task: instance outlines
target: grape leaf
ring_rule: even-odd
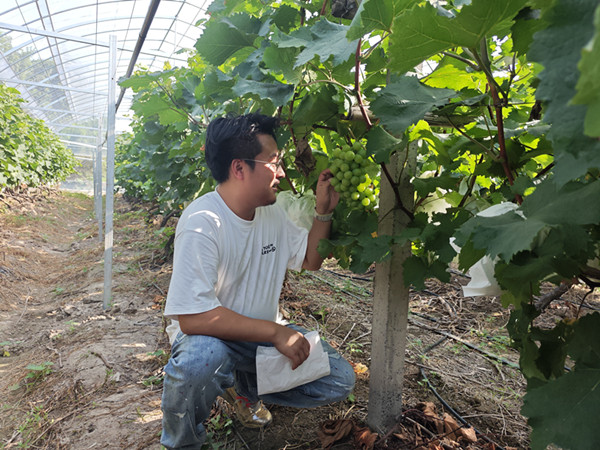
[[[472,72],[465,63],[449,57],[445,57],[431,74],[427,76],[424,82],[429,86],[433,87],[453,89],[457,91],[468,88],[475,89],[485,83],[485,77],[484,73]]]
[[[541,14],[539,9],[533,9],[530,7],[525,7],[519,12],[515,18],[515,22],[511,29],[512,33],[513,46],[513,50],[519,54],[526,54],[533,40],[533,35],[538,31],[545,27],[546,23],[540,19]]]
[[[547,448],[551,443],[566,448],[575,448],[579,450],[595,449],[600,441],[600,427],[598,427],[598,406],[600,402],[600,368],[575,370],[562,376],[556,380],[531,390],[525,395],[522,413],[528,417],[528,424],[532,427],[531,440],[531,446],[534,450]]]
[[[276,82],[275,81],[267,82],[260,82],[251,80],[241,79],[234,85],[233,89],[234,93],[240,96],[243,96],[247,94],[256,94],[261,98],[265,98],[271,100],[275,106],[280,106],[286,104],[292,97],[294,90],[294,86]]]
[[[413,178],[412,183],[416,192],[421,197],[425,197],[429,194],[436,191],[437,188],[441,188],[445,190],[451,190],[456,188],[460,180],[450,173],[446,173],[438,176],[427,178]]]
[[[293,120],[295,128],[299,126],[303,126],[310,130],[313,124],[328,120],[338,115],[338,103],[333,100],[336,93],[334,88],[328,85],[318,90],[308,93],[294,110]]]
[[[223,63],[232,55],[239,50],[245,47],[252,46],[255,39],[262,25],[261,21],[246,14],[240,13],[227,18],[224,18],[216,22],[210,21],[207,24],[202,34],[196,43],[195,47],[200,55],[213,65],[218,66]]]
[[[388,133],[381,126],[375,126],[367,133],[367,144],[366,148],[370,155],[372,155],[376,163],[389,163],[391,152],[398,149],[403,142],[403,140],[396,138]]]
[[[575,224],[582,225],[600,223],[600,180],[588,184],[574,183],[569,184],[559,189],[555,184],[546,182],[539,185],[535,192],[527,197],[521,208],[525,216],[549,224]]]
[[[584,316],[575,323],[574,327],[575,331],[568,345],[568,353],[576,362],[576,368],[600,368],[600,313],[592,313]]]
[[[540,83],[535,96],[547,104],[543,120],[553,126],[547,136],[553,143],[555,154],[555,179],[559,186],[584,175],[591,168],[600,166],[600,141],[584,135],[584,124],[587,110],[586,106],[569,104],[576,93],[577,67],[581,51],[594,35],[594,27],[592,22],[597,4],[596,0],[559,0],[544,14],[543,19],[550,24],[547,28],[535,34],[534,41],[528,54],[529,58],[542,64],[546,68],[539,75]]]
[[[465,5],[455,17],[450,17],[446,14],[440,14],[439,10],[428,2],[424,2],[421,6],[417,5],[410,10],[396,17],[392,25],[392,34],[390,38],[391,58],[390,67],[400,73],[404,73],[412,69],[420,63],[433,55],[453,47],[478,47],[481,39],[509,23],[518,11],[526,4],[526,0],[507,0],[503,1],[473,0],[470,5]]]
[[[457,244],[463,246],[467,239],[471,238],[475,248],[486,249],[486,253],[492,257],[499,256],[505,261],[509,261],[516,252],[532,249],[534,240],[542,230],[553,225],[581,225],[592,224],[600,222],[600,180],[587,184],[572,183],[560,189],[552,183],[548,181],[539,185],[534,193],[527,197],[521,207],[526,219],[512,211],[503,215],[494,217],[475,217],[466,222],[456,234]],[[580,205],[587,205],[583,209]]]
[[[289,83],[297,84],[301,79],[301,70],[297,69],[292,69],[296,58],[300,52],[300,50],[296,48],[280,48],[274,45],[270,45],[264,50],[263,61],[274,73],[281,73]]]
[[[300,21],[301,13],[299,10],[288,5],[283,4],[277,8],[275,13],[273,15],[273,21],[277,27],[286,33],[290,31]]]
[[[356,50],[357,44],[356,40],[350,42],[346,38],[348,26],[335,24],[323,18],[309,28],[303,27],[287,35],[280,33],[275,33],[272,42],[281,48],[285,48],[294,47],[303,49],[297,58],[293,67],[296,68],[305,64],[317,56],[322,63],[332,57],[334,65],[338,65],[346,61]]]
[[[425,113],[430,112],[434,107],[443,105],[456,94],[453,90],[447,89],[433,88],[420,83],[416,77],[402,76],[394,80],[379,93],[371,105],[371,109],[381,121],[384,126],[394,135],[401,135],[411,125],[416,123],[424,117]]]
[[[350,40],[359,39],[374,30],[391,31],[391,26],[394,18],[404,11],[407,7],[413,5],[413,0],[391,0],[386,1],[376,0],[363,0],[360,4],[351,24],[346,37]]]
[[[594,20],[595,32],[593,37],[582,50],[582,55],[578,65],[580,76],[576,86],[577,93],[572,100],[572,104],[584,104],[588,105],[588,109],[586,113],[584,125],[584,133],[589,136],[594,137],[600,137],[600,30],[600,5],[595,10]]]

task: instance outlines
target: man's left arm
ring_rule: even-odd
[[[306,252],[302,268],[309,270],[319,270],[324,259],[317,251],[317,247],[321,239],[325,239],[329,237],[331,229],[331,218],[328,220],[319,220],[319,218],[315,217],[310,231],[308,235],[308,239]],[[333,175],[329,169],[325,169],[319,176],[316,191],[316,204],[315,211],[317,216],[328,216],[332,214],[339,201],[339,195],[334,189],[330,182]]]

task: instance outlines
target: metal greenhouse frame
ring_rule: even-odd
[[[122,88],[117,97],[117,81],[121,78],[129,78],[138,64],[150,70],[162,70],[166,61],[183,66],[188,60],[179,52],[193,47],[202,30],[195,25],[204,17],[208,0],[4,0],[0,9],[0,82],[18,89],[25,102],[24,107],[31,116],[41,119],[79,159],[93,162],[93,187],[99,240],[104,239],[104,279],[103,308],[107,309],[111,303],[114,194],[114,149],[116,135],[127,126],[132,97]],[[102,206],[103,182],[103,156],[106,162],[105,192],[106,204]]]

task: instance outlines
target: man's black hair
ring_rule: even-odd
[[[279,124],[278,118],[256,113],[232,117],[220,117],[210,122],[207,129],[205,147],[205,156],[207,164],[215,180],[220,184],[229,178],[229,168],[233,159],[253,159],[263,150],[256,136],[262,134],[271,135],[275,140],[275,131]],[[254,169],[254,162],[248,161],[249,166]]]

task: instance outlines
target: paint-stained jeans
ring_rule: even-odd
[[[224,341],[213,337],[198,335],[186,335],[180,332],[172,347],[171,357],[165,368],[162,401],[163,418],[161,444],[170,449],[199,449],[206,438],[206,434],[203,423],[208,417],[216,397],[223,394],[225,389],[235,385],[236,391],[253,402],[258,401],[256,378],[255,358],[257,346],[270,344]],[[327,343],[323,341],[323,348],[329,355],[331,375],[284,392],[275,393],[259,396],[265,403],[302,408],[316,407],[346,399],[352,390],[355,379],[353,368],[344,358]],[[287,325],[305,334],[307,331],[295,325]]]

